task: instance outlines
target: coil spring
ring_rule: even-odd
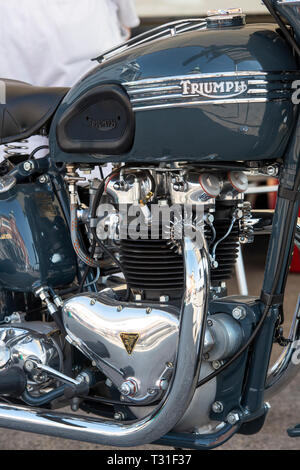
[[[28,155],[29,151],[29,147],[25,144],[27,144],[30,142],[27,140],[20,140],[20,141],[7,144],[4,145],[5,150],[4,151],[4,158],[7,159],[13,156],[24,156]]]

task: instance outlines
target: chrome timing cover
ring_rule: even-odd
[[[63,308],[63,320],[68,335],[67,339],[93,361],[97,366],[113,383],[122,392],[122,383],[135,384],[133,392],[124,397],[124,402],[128,401],[147,402],[157,398],[167,386],[172,370],[172,364],[175,362],[179,330],[179,312],[174,308],[161,305],[152,306],[148,304],[138,303],[132,304],[119,302],[108,295],[112,290],[108,289],[98,294],[84,294],[76,296],[66,301]]]
[[[27,322],[27,324],[17,323],[10,325],[0,327],[0,371],[4,370],[14,366],[24,369],[25,362],[29,360],[34,360],[43,365],[50,366],[55,369],[60,370],[61,364],[59,346],[52,336],[54,330],[52,325],[43,324],[42,322]],[[47,375],[42,373],[32,372],[27,371],[27,383],[42,383],[48,379]]]

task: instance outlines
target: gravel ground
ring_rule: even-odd
[[[223,449],[234,450],[300,450],[300,439],[290,439],[286,432],[287,428],[300,422],[300,415],[299,376],[291,384],[271,401],[271,408],[264,427],[260,433],[253,436],[235,436],[221,448]],[[52,438],[39,435],[8,430],[1,430],[0,435],[0,450],[100,450],[112,448],[66,440],[57,438]],[[267,248],[266,241],[262,239],[260,243],[247,247],[245,254],[245,260],[247,265],[249,290],[251,295],[258,295],[260,291],[263,277],[264,258]],[[287,325],[290,325],[291,320],[299,292],[299,286],[300,274],[291,274],[288,281],[285,310],[286,314]],[[168,448],[150,445],[134,449],[155,450]],[[234,279],[230,286],[231,293],[237,292]]]

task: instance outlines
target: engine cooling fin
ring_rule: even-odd
[[[121,241],[120,257],[123,268],[125,272],[127,281],[131,289],[139,291],[154,291],[159,292],[161,296],[165,293],[169,296],[170,290],[182,292],[184,283],[184,272],[183,257],[176,252],[176,247],[171,244],[169,240],[158,239],[144,240],[140,239],[136,240],[127,239]]]
[[[184,277],[184,262],[182,254],[178,254],[178,247],[170,240],[162,239],[160,230],[160,239],[122,239],[120,242],[120,260],[130,289],[134,292],[143,293],[145,299],[158,299],[161,295],[166,295],[171,299],[178,299],[183,295]],[[239,239],[239,227],[238,222],[236,222],[227,238],[222,241],[218,246],[216,250],[216,259],[218,262],[218,268],[211,270],[211,283],[217,283],[229,279],[232,275],[236,261],[238,257]],[[214,243],[222,238],[227,232],[230,225],[230,218],[215,219],[215,226],[217,237]],[[210,243],[211,233],[208,227],[205,232],[208,243]]]

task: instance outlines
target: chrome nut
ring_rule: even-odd
[[[26,172],[30,172],[34,167],[34,165],[32,161],[27,161],[23,164],[23,168]]]
[[[138,386],[135,380],[133,378],[122,383],[120,389],[121,394],[125,396],[130,396],[132,397],[137,394]]]
[[[227,417],[226,419],[229,424],[233,425],[237,423],[240,419],[240,417],[238,413],[239,412],[230,412]]]
[[[223,404],[219,401],[217,401],[213,403],[212,407],[212,411],[215,413],[222,413],[223,409],[224,409]]]
[[[239,307],[235,307],[232,312],[232,315],[234,319],[239,321],[244,319],[247,315],[247,311],[246,311],[245,307],[241,306],[237,306]]]

